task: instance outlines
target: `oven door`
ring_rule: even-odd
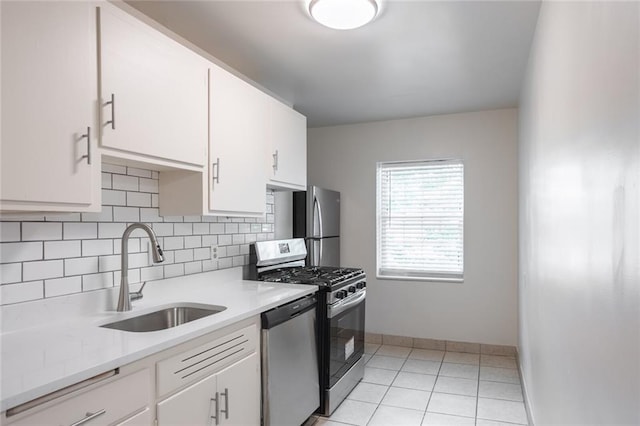
[[[355,296],[339,304],[332,306],[328,306],[327,313],[330,328],[329,333],[329,388],[333,387],[336,382],[361,358],[364,353],[365,315],[365,301],[366,291],[361,291]]]

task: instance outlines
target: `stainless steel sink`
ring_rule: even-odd
[[[182,304],[168,307],[152,312],[102,325],[100,327],[108,328],[131,332],[147,332],[163,330],[171,328],[212,315],[226,310],[225,306],[190,304]]]

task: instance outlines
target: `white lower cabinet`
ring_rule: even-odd
[[[11,416],[7,417],[3,416],[3,424],[9,423],[13,426],[53,425],[84,425],[91,426],[121,424],[128,425],[151,425],[150,409],[152,389],[150,380],[151,374],[149,369],[144,369],[127,376],[115,379],[86,391],[77,391],[75,395],[54,400],[49,406],[44,402],[40,411],[24,416],[16,415],[17,419],[13,423]],[[35,406],[32,410],[38,410],[39,406]]]
[[[257,425],[260,419],[259,408],[259,397],[256,393],[259,387],[258,376],[258,355],[255,353],[217,373],[209,376],[159,403],[157,407],[157,418],[159,426],[172,425],[183,425],[188,424],[193,426],[226,425]]]
[[[189,425],[260,426],[260,409],[259,315],[224,328],[123,366],[115,370],[10,409],[0,414],[0,424],[15,426],[49,425],[130,426]]]

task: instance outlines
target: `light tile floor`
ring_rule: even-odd
[[[527,420],[520,381],[515,358],[511,357],[417,349],[396,346],[367,344],[365,348],[365,373],[364,378],[330,418],[319,418],[305,424],[317,426],[342,426],[347,425],[372,426],[471,425],[475,426],[526,425]]]

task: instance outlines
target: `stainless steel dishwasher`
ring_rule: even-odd
[[[262,314],[262,417],[264,426],[299,426],[319,408],[319,396],[320,398],[316,322],[317,296],[314,294],[273,309]]]

